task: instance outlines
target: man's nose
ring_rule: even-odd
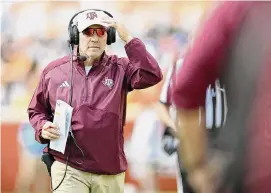
[[[94,34],[90,37],[91,41],[96,42],[100,39],[99,38],[97,34],[96,33],[95,31]]]

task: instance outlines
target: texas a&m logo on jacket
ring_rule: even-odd
[[[114,81],[113,80],[108,78],[109,77],[105,77],[105,78],[102,82],[104,85],[111,89],[112,89],[114,85]]]

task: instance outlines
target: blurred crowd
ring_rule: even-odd
[[[177,56],[182,55],[189,40],[189,35],[196,27],[201,17],[211,3],[209,2],[190,2],[180,1],[166,2],[123,1],[91,2],[70,1],[66,2],[62,1],[16,2],[9,1],[3,3],[1,27],[1,102],[2,109],[7,113],[1,114],[2,122],[13,122],[20,123],[20,127],[29,132],[22,135],[18,133],[18,139],[20,146],[21,159],[23,159],[21,164],[22,172],[19,168],[19,172],[23,173],[27,170],[35,170],[37,163],[33,164],[29,164],[29,159],[35,158],[39,158],[39,152],[34,152],[30,157],[25,156],[24,151],[24,146],[33,146],[24,142],[35,136],[29,130],[29,125],[25,125],[28,121],[26,109],[37,84],[42,69],[51,61],[69,54],[69,50],[67,42],[68,34],[68,24],[71,17],[80,10],[92,8],[103,9],[109,11],[116,18],[120,20],[133,35],[142,39],[146,45],[148,50],[157,60],[164,74],[175,60]],[[157,139],[161,138],[162,132],[156,132],[161,126],[157,118],[150,109],[150,104],[158,101],[162,83],[151,88],[141,91],[135,91],[128,96],[128,105],[127,120],[135,123],[134,126],[139,133],[149,128],[149,133],[145,133],[146,137],[144,144],[144,136],[141,135],[140,140],[135,142],[127,141],[126,146],[128,159],[131,163],[137,158],[143,158],[137,161],[145,166],[140,167],[131,165],[134,177],[139,179],[143,176],[144,180],[153,178],[147,174],[149,170],[165,173],[172,176],[175,175],[176,165],[174,156],[169,157],[164,154]],[[117,36],[117,42],[107,48],[107,53],[122,56],[126,56],[123,43]],[[155,160],[150,161],[153,165],[150,167],[144,159],[161,159],[160,166],[155,165]],[[145,152],[140,152],[141,156],[137,156],[136,151],[133,147],[138,147],[146,145]],[[35,151],[39,151],[41,147],[36,147],[34,143]],[[24,179],[25,175],[20,176],[18,173],[19,178]],[[145,125],[136,124],[141,122]],[[147,138],[150,136],[154,137],[151,139]],[[148,180],[144,182],[151,184]],[[147,94],[149,97],[142,97]],[[139,140],[135,136],[134,140]]]

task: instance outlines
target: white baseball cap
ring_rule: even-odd
[[[90,26],[96,24],[101,25],[105,27],[108,27],[108,25],[103,22],[102,21],[103,18],[109,17],[107,14],[102,11],[88,10],[87,10],[83,12],[78,14],[73,20],[72,25],[77,25],[78,31],[81,32]]]

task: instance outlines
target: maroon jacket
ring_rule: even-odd
[[[95,63],[87,76],[85,72],[84,65],[77,61],[74,61],[73,79],[73,92],[72,107],[74,108],[72,119],[72,129],[78,145],[84,152],[85,158],[83,164],[78,164],[83,158],[80,151],[72,141],[71,145],[71,151],[69,161],[69,165],[80,170],[100,174],[117,174],[127,170],[127,163],[123,148],[124,141],[123,136],[123,128],[125,120],[126,108],[126,97],[129,90],[147,88],[156,84],[162,80],[162,73],[156,61],[147,51],[143,43],[138,39],[134,37],[125,47],[128,58],[119,58],[114,55],[110,56],[104,55],[100,62]],[[29,119],[36,132],[35,137],[38,142],[45,143],[50,142],[41,137],[41,130],[46,121],[52,121],[52,116],[54,113],[56,100],[59,99],[69,103],[70,89],[70,75],[71,71],[70,58],[67,56],[50,63],[42,72],[40,81],[31,101],[28,108]],[[66,146],[65,155],[50,149],[49,152],[59,161],[64,163],[68,154],[68,143]],[[65,86],[61,84],[66,81],[67,82]]]

